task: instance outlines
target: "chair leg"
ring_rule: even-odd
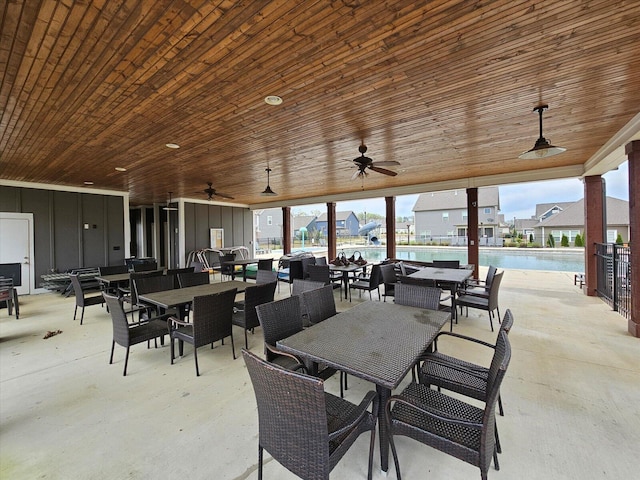
[[[259,459],[258,466],[258,480],[262,480],[263,462],[263,449],[261,445],[258,446],[259,450],[258,461]]]
[[[494,448],[493,456],[494,460],[494,466],[496,470],[500,470],[500,468],[497,454],[497,450],[498,449]],[[486,477],[487,476],[483,477],[486,478]]]
[[[233,336],[232,332],[230,335],[232,348],[232,353],[234,361],[236,359],[234,343]]]
[[[245,341],[245,349],[249,350],[248,349],[248,343],[247,330],[245,327],[244,331]]]
[[[175,339],[172,335],[170,340],[171,356],[171,365],[175,364],[174,363],[175,357],[174,347],[175,341]]]
[[[126,347],[125,364],[124,362],[123,376],[126,376],[127,367],[128,363],[129,353],[130,347],[128,346]]]
[[[401,476],[399,463],[397,455],[397,452],[393,438],[393,434],[391,433],[390,422],[388,424],[388,429],[389,443],[391,448],[395,466],[396,472],[397,480],[401,480]]]
[[[84,305],[82,308],[80,321],[80,325],[84,324],[83,323],[84,310],[84,308],[85,310]]]
[[[494,431],[495,435],[495,439],[496,443],[495,444],[497,453],[500,453],[501,455],[502,451],[499,437],[497,425],[496,423]]]
[[[199,370],[197,354],[197,348],[194,343],[194,356],[196,372],[196,375],[199,376]]]
[[[109,364],[112,364],[113,362],[113,357],[115,345],[115,340],[112,340],[111,354],[110,357]]]
[[[375,435],[376,427],[374,423],[374,427],[372,429],[371,436],[369,453],[368,474],[367,478],[368,480],[372,480],[372,473],[373,457],[375,446]]]
[[[494,332],[494,329],[492,319],[492,313],[493,312],[489,311],[489,317],[491,329],[492,332]]]
[[[75,322],[76,318],[77,310],[77,306],[76,304],[74,311],[74,315],[73,319]]]

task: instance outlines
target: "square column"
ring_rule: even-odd
[[[632,253],[630,257],[631,266],[630,270],[631,296],[631,315],[628,321],[628,330],[630,334],[636,337],[640,337],[640,275],[637,273],[640,272],[640,141],[635,141],[628,143],[625,147],[625,152],[628,158],[629,196],[629,207],[630,237],[629,241],[630,249]]]

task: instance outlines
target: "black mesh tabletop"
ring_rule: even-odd
[[[388,389],[393,389],[397,386],[419,357],[431,343],[444,324],[450,319],[450,313],[422,309],[394,304],[368,301],[356,306],[277,343],[278,347],[285,351],[318,363],[323,363]]]
[[[233,289],[237,289],[237,293],[244,292],[248,284],[241,281],[228,281],[223,282],[200,285],[163,291],[156,292],[139,295],[140,300],[166,309],[187,304],[192,302],[195,296],[209,295]]]

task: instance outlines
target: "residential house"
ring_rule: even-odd
[[[466,191],[461,189],[420,194],[413,208],[415,216],[415,238],[417,242],[428,243],[434,241],[446,241],[453,245],[466,245],[468,217]],[[499,234],[501,217],[499,213],[500,207],[498,187],[480,187],[478,191],[478,217],[480,245],[503,245]]]
[[[576,235],[584,233],[584,198],[575,202],[567,202],[551,204],[542,204],[536,205],[536,217],[528,220],[520,220],[516,222],[517,231],[528,239],[532,234],[534,241],[544,245],[550,233],[553,237],[558,247],[564,234],[573,246]],[[606,210],[607,232],[606,242],[614,243],[619,233],[625,243],[629,241],[630,234],[629,225],[629,202],[612,197],[606,197]]]
[[[261,210],[254,210],[254,224],[256,244],[256,252],[269,251],[274,248],[282,248],[283,224],[283,212],[282,208],[270,208]]]
[[[346,236],[357,236],[359,228],[359,220],[353,211],[344,211],[342,212],[336,212],[336,233],[337,237]],[[328,230],[327,213],[322,213],[316,221],[316,228],[326,237]]]

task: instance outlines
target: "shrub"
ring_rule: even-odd
[[[567,236],[563,234],[561,238],[561,246],[564,247],[568,247],[569,245],[569,241]]]
[[[577,234],[574,241],[574,245],[577,247],[582,247],[584,246],[584,242],[581,235],[579,234]]]
[[[529,243],[533,243],[534,239],[533,238],[533,234],[530,233],[529,236]]]
[[[552,234],[550,233],[548,236],[547,242],[547,246],[551,248],[555,248],[555,240]]]
[[[622,239],[621,234],[618,234],[616,238],[616,239],[615,243],[619,245],[621,245],[623,244],[623,240]]]

